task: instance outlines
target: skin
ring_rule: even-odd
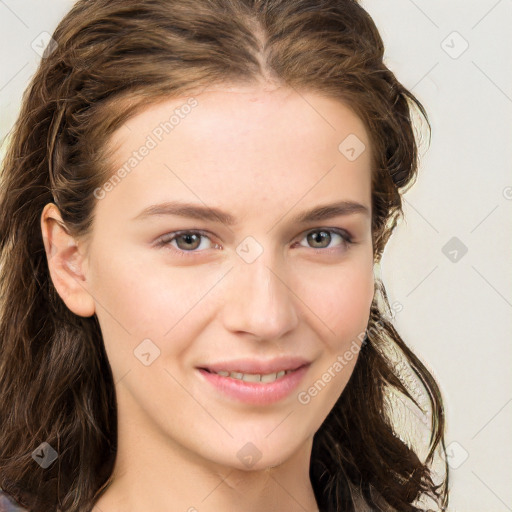
[[[306,405],[298,400],[298,393],[311,387],[366,331],[374,291],[371,216],[356,212],[299,225],[290,221],[296,214],[320,205],[343,200],[357,201],[371,210],[371,162],[369,139],[362,122],[345,104],[313,93],[299,94],[290,88],[234,87],[211,88],[196,96],[198,104],[122,181],[97,202],[91,235],[86,241],[74,239],[64,231],[57,207],[46,204],[40,219],[53,284],[69,309],[79,316],[98,316],[115,383],[118,402],[119,444],[113,482],[97,502],[93,512],[178,511],[313,511],[318,509],[308,475],[313,437],[347,384],[357,358],[350,359]],[[301,356],[312,362],[301,384],[289,396],[272,405],[251,405],[223,396],[199,375],[195,367],[202,363],[241,358],[271,359],[285,355]],[[110,142],[115,170],[122,165],[154,129],[188,98],[175,98],[148,107],[115,132]],[[145,207],[174,199],[220,208],[236,217],[235,225],[165,215],[133,220]],[[352,162],[337,147],[349,134],[356,134],[367,148]],[[237,254],[238,245],[250,235],[264,251],[250,264]],[[161,352],[147,367],[133,353],[144,339],[150,339]],[[156,239],[179,230],[204,230],[208,235],[197,239],[175,239],[158,248]],[[251,467],[236,455],[247,444],[262,455]],[[347,246],[333,230],[324,242],[319,236],[326,228],[347,230],[355,244]]]

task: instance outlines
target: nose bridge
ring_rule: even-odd
[[[250,333],[259,338],[276,339],[281,337],[296,326],[297,318],[294,296],[291,291],[281,268],[276,265],[275,258],[268,252],[264,251],[260,256],[250,263],[241,259],[232,273],[224,309],[224,320],[226,328],[235,331],[244,331]]]

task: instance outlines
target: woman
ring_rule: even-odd
[[[376,269],[401,212],[401,194],[414,182],[418,161],[410,109],[415,108],[428,120],[422,105],[383,64],[383,43],[371,18],[355,1],[150,0],[146,1],[79,0],[59,25],[24,99],[2,170],[0,237],[1,274],[0,357],[0,487],[22,506],[36,511],[245,510],[329,511],[374,510],[444,510],[447,502],[447,467],[440,476],[434,469],[435,454],[443,448],[444,415],[441,396],[433,377],[401,339],[388,317],[393,314]],[[400,428],[396,413],[409,413],[408,427],[429,434],[418,441]]]

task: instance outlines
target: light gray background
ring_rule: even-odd
[[[391,302],[399,301],[404,307],[394,320],[400,334],[418,354],[437,378],[444,394],[447,412],[447,440],[451,477],[451,512],[512,511],[511,463],[512,459],[512,378],[510,370],[512,358],[512,274],[509,262],[512,244],[512,146],[511,142],[512,108],[512,38],[508,34],[512,20],[512,0],[451,1],[433,0],[365,0],[363,5],[373,17],[385,42],[387,64],[404,84],[414,92],[427,109],[433,129],[431,148],[424,144],[418,181],[405,197],[405,221],[400,224],[386,249],[382,265],[383,276]],[[22,94],[40,59],[36,48],[42,32],[52,33],[57,23],[73,4],[73,0],[54,0],[45,3],[32,0],[0,0],[0,142],[6,137],[17,115]]]

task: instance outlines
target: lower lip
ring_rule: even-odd
[[[266,405],[274,403],[285,398],[297,387],[309,368],[310,364],[307,364],[273,382],[267,383],[254,383],[219,375],[215,373],[211,373],[203,369],[198,369],[205,379],[224,394],[239,401],[255,405]]]

